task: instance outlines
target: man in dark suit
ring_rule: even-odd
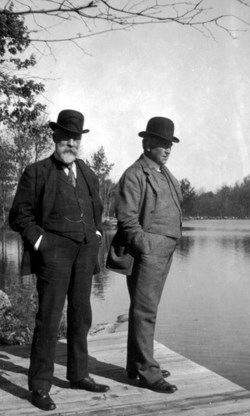
[[[50,122],[56,150],[50,157],[28,166],[21,177],[9,216],[10,227],[21,234],[24,244],[22,267],[21,274],[37,273],[37,288],[39,302],[31,352],[31,359],[28,377],[29,389],[32,393],[31,400],[34,405],[44,410],[53,410],[56,406],[49,394],[52,382],[57,335],[64,304],[67,296],[67,375],[71,388],[88,390],[95,392],[106,392],[110,387],[95,382],[88,374],[88,360],[87,337],[92,317],[90,300],[92,277],[97,268],[97,258],[100,241],[102,237],[101,224],[102,205],[98,193],[98,180],[95,175],[77,155],[81,140],[81,135],[90,131],[83,129],[84,117],[80,112],[72,110],[64,110],[59,113],[57,122]]]
[[[118,230],[112,242],[107,261],[107,267],[119,273],[126,274],[130,301],[127,353],[127,373],[129,378],[140,378],[140,386],[161,393],[173,393],[177,390],[176,386],[169,383],[164,379],[171,374],[166,370],[161,370],[159,365],[154,358],[153,344],[157,311],[163,289],[171,264],[177,241],[181,234],[181,210],[180,205],[182,198],[179,183],[165,166],[171,151],[173,143],[180,142],[174,135],[174,125],[172,121],[163,117],[154,117],[148,121],[146,131],[140,132],[139,136],[143,137],[143,146],[144,152],[138,160],[124,172],[119,182],[117,208]]]

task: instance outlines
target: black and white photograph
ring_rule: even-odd
[[[0,0],[0,404],[0,416],[52,415],[99,416],[215,416],[250,415],[250,63],[250,0]]]

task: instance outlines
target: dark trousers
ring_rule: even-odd
[[[172,258],[176,245],[176,240],[165,236],[147,233],[151,249],[149,254],[142,254],[136,258],[131,277],[127,277],[127,282],[130,298],[129,320],[127,348],[127,371],[138,372],[141,379],[151,384],[162,378],[159,364],[154,358],[154,337],[156,320],[158,307],[166,279],[172,262]]]
[[[92,315],[90,301],[92,278],[97,258],[99,244],[98,237],[94,236],[88,244],[76,242],[65,237],[47,232],[43,238],[37,254],[38,269],[37,274],[38,308],[31,352],[31,359],[28,377],[29,389],[34,390],[43,389],[49,391],[51,387],[54,368],[54,363],[58,331],[66,296],[68,301],[67,314],[67,378],[71,381],[78,381],[88,375],[88,359],[87,336],[92,320]]]

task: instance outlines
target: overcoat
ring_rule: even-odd
[[[150,249],[147,235],[147,231],[150,227],[154,218],[155,210],[158,196],[157,191],[157,186],[151,169],[142,155],[137,161],[124,172],[119,182],[117,205],[118,230],[113,239],[111,245],[108,255],[106,264],[108,268],[122,274],[129,275],[132,273],[133,262],[136,255],[142,253],[147,253]],[[178,209],[181,217],[181,209],[182,195],[180,185],[178,181],[165,166],[164,168],[166,176],[167,175],[171,189],[174,202]]]
[[[21,268],[21,274],[25,275],[36,272],[35,261],[36,253],[33,247],[40,235],[43,235],[45,231],[43,227],[53,207],[55,199],[56,193],[57,169],[52,154],[51,156],[28,166],[22,174],[9,216],[9,224],[12,229],[20,233],[24,244]],[[92,202],[95,225],[97,230],[102,232],[101,218],[102,212],[102,204],[99,195],[99,186],[97,177],[91,169],[80,159],[76,159],[76,163],[85,179],[89,190],[89,194]]]

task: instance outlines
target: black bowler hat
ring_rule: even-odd
[[[82,134],[87,133],[90,131],[87,129],[83,130],[84,121],[84,117],[82,113],[79,112],[74,110],[67,109],[62,111],[61,111],[58,116],[57,122],[50,122],[49,125],[53,131],[57,128],[60,128],[68,132],[78,134]]]
[[[149,120],[145,131],[138,133],[140,137],[154,136],[157,137],[164,139],[171,142],[179,142],[179,139],[174,136],[174,123],[170,119],[163,117],[154,117]]]

